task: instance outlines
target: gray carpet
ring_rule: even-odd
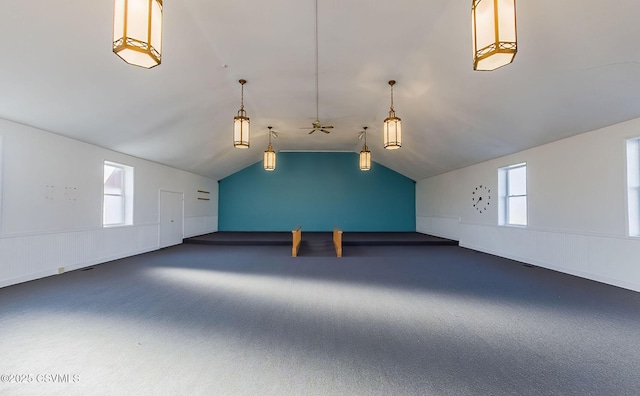
[[[20,374],[22,383],[0,381],[0,394],[123,395],[480,395],[638,395],[640,390],[640,294],[456,247],[350,247],[349,257],[289,257],[290,247],[238,247],[183,245],[101,265],[90,271],[79,271],[0,289],[0,375]]]

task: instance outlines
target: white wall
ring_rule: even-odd
[[[461,246],[501,256],[633,290],[640,291],[640,238],[628,237],[626,207],[626,139],[640,136],[640,119],[636,119],[469,167],[419,181],[416,187],[416,199],[417,231],[459,240]],[[498,226],[497,176],[499,167],[527,162],[528,227]],[[480,184],[490,186],[492,193],[490,208],[486,213],[479,213],[472,207],[471,192]]]
[[[218,191],[217,181],[115,152],[26,126],[0,119],[0,287],[58,273],[60,267],[66,271],[158,249],[159,243],[159,190],[184,192],[184,233],[186,237],[217,231]],[[102,195],[103,163],[107,160],[134,167],[135,188],[134,193],[134,224],[130,226],[102,228]],[[210,191],[210,201],[198,200],[197,190]]]

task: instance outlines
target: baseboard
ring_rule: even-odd
[[[185,239],[208,234],[213,233],[218,231],[216,229],[213,229],[203,232],[189,233],[184,235],[184,237]]]
[[[460,242],[459,241],[459,237],[457,236],[452,236],[441,233],[435,232],[426,232],[418,230],[415,231],[418,233],[434,236],[438,237],[452,240]]]
[[[18,277],[2,280],[0,280],[0,288],[6,287],[34,280],[43,278],[57,274],[57,269],[48,269],[50,270],[45,270],[34,273],[28,274]]]
[[[129,257],[154,251],[159,250],[159,246],[153,246],[153,247],[141,249],[134,251],[128,252],[125,254],[120,254],[101,258],[92,260],[85,262],[64,267],[66,273],[67,272],[88,267],[93,265],[97,265]]]

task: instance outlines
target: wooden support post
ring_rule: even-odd
[[[298,228],[292,231],[292,257],[297,257],[297,256],[301,241],[301,227],[298,227]]]
[[[337,257],[342,257],[342,231],[336,228],[333,231],[333,240],[336,253]]]

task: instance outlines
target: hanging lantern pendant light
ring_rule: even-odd
[[[394,80],[390,80],[389,83],[391,87],[391,105],[389,113],[389,117],[384,120],[383,129],[384,149],[396,149],[400,148],[402,144],[402,140],[401,119],[397,117],[394,110],[393,101],[393,86],[397,82]]]
[[[359,166],[361,171],[366,171],[370,170],[371,166],[371,153],[368,148],[366,142],[366,131],[369,127],[365,126],[363,131],[361,132],[360,137],[361,139],[364,138],[364,144],[362,150],[360,151],[359,162]]]
[[[512,62],[517,52],[517,45],[516,22],[515,0],[472,0],[472,16],[473,54],[473,69],[480,71],[491,71],[506,65]]]
[[[113,46],[113,52],[127,63],[145,68],[151,68],[161,63],[162,41],[162,26],[163,0],[115,0],[114,7]]]
[[[243,99],[244,89],[244,85],[247,81],[243,79],[239,80],[239,82],[242,86],[241,95],[241,107],[237,114],[234,118],[234,147],[244,149],[249,148],[250,119],[246,116],[246,112],[244,109]]]
[[[272,127],[270,126],[268,127],[269,131],[268,133],[269,135],[269,141],[268,146],[264,153],[263,164],[265,171],[271,171],[275,170],[276,164],[276,154],[271,144],[271,139],[272,135],[277,138],[277,133],[272,131]]]

